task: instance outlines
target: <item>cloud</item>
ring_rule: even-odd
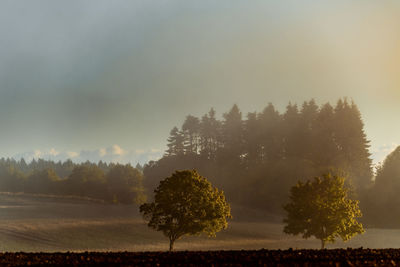
[[[23,158],[27,161],[40,158],[48,160],[59,161],[64,161],[71,158],[74,162],[86,162],[84,161],[99,162],[97,161],[120,163],[124,164],[131,163],[134,167],[137,163],[144,164],[152,160],[157,160],[162,157],[162,150],[157,148],[150,148],[124,149],[120,146],[115,144],[115,145],[104,148],[89,150],[74,151],[70,150],[62,151],[57,151],[55,148],[30,151],[14,155],[13,158],[18,159]]]
[[[60,153],[57,151],[53,148],[51,148],[49,152],[50,155],[56,156]]]
[[[99,155],[102,157],[106,155],[107,154],[106,149],[102,148],[100,149],[99,150]]]
[[[114,146],[113,144],[112,150],[112,154],[115,155],[121,155],[125,154],[125,151],[119,146],[115,144]]]
[[[75,158],[79,156],[79,153],[77,152],[69,151],[65,153],[71,158]]]

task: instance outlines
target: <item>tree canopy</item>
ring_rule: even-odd
[[[145,203],[140,206],[140,211],[148,222],[148,226],[158,231],[160,231],[169,238],[171,251],[173,248],[174,242],[183,236],[188,235],[195,235],[205,233],[209,236],[214,236],[219,231],[227,227],[227,218],[231,217],[229,204],[227,203],[223,192],[212,186],[210,182],[205,178],[201,176],[194,170],[186,170],[182,171],[177,171],[167,178],[161,181],[159,185],[154,191],[154,201],[150,203]]]
[[[304,182],[298,182],[297,185],[292,187],[290,193],[290,202],[284,206],[287,216],[284,220],[285,225],[284,230],[285,233],[295,235],[302,234],[303,238],[315,237],[321,241],[321,247],[324,248],[326,242],[334,242],[336,238],[340,237],[343,241],[346,241],[356,234],[364,232],[363,226],[355,219],[362,216],[358,205],[358,201],[348,198],[348,190],[344,185],[345,179],[341,177],[327,174],[320,177],[313,178],[315,180]]]

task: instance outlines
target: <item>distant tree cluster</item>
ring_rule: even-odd
[[[300,179],[307,179],[334,170],[339,170],[349,178],[357,192],[362,192],[371,184],[372,178],[371,159],[368,151],[369,143],[364,132],[364,127],[358,107],[345,99],[340,99],[333,107],[329,103],[319,106],[313,100],[303,103],[301,107],[288,103],[286,110],[282,115],[271,103],[261,112],[251,112],[243,119],[242,113],[236,104],[223,116],[222,120],[217,119],[214,108],[200,118],[188,115],[180,128],[176,127],[171,130],[165,154],[160,160],[150,162],[144,166],[145,185],[148,190],[155,188],[161,178],[167,176],[177,169],[196,169],[208,177],[213,184],[224,189],[228,198],[233,202],[266,208],[272,211],[282,212],[282,204],[287,200],[290,187]]]
[[[400,145],[394,151],[389,154],[383,162],[377,167],[375,181],[373,186],[369,190],[362,202],[362,205],[366,211],[366,215],[373,226],[380,227],[398,227],[400,219],[400,199],[399,195],[400,189]]]
[[[64,195],[69,195],[99,199],[109,202],[130,204],[133,203],[141,203],[146,200],[142,183],[143,177],[141,172],[130,165],[124,165],[100,162],[97,164],[87,162],[80,164],[76,164],[69,160],[57,163],[40,159],[34,160],[28,164],[22,159],[18,161],[11,159],[0,159],[0,191]]]

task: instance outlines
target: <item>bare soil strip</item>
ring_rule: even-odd
[[[113,266],[396,266],[400,264],[400,249],[359,249],[310,250],[257,250],[225,251],[191,251],[169,252],[116,252],[112,253],[104,252],[64,253],[0,253],[0,265],[5,266]]]

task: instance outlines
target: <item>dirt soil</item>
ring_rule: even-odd
[[[65,253],[0,253],[0,265],[3,266],[396,266],[400,265],[400,249],[361,249],[304,250],[255,250],[221,251],[196,251],[160,252],[101,252]]]

